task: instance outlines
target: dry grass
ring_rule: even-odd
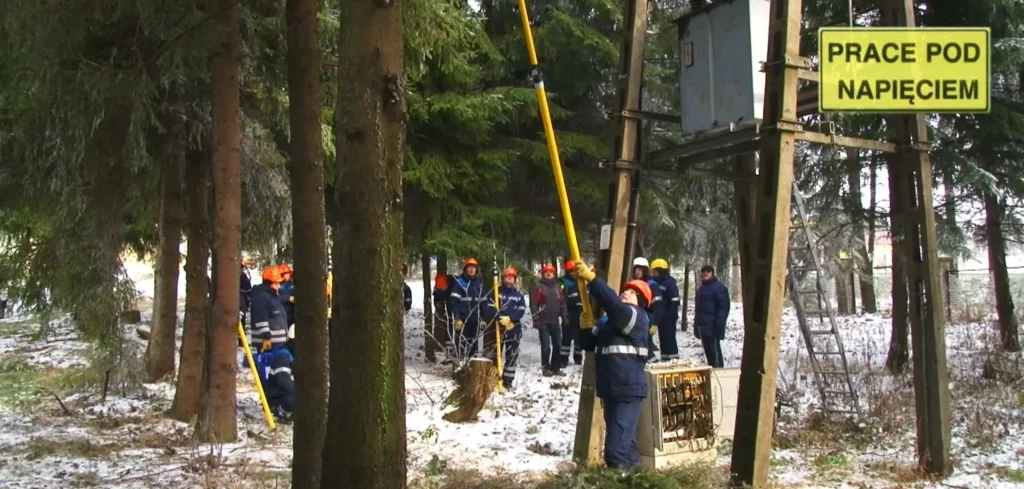
[[[694,464],[668,469],[655,471],[637,469],[625,472],[613,469],[568,467],[556,473],[537,477],[527,477],[504,474],[485,474],[469,470],[447,470],[415,480],[410,485],[410,489],[622,489],[715,489],[725,487],[726,479],[725,472],[709,464]]]

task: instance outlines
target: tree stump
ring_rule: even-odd
[[[469,363],[455,372],[456,389],[445,401],[445,405],[455,405],[456,409],[444,415],[443,419],[449,422],[462,423],[477,420],[479,413],[486,403],[496,386],[495,366],[491,360],[482,358],[472,358]]]
[[[122,324],[137,324],[142,323],[141,312],[138,310],[127,310],[120,313],[120,319]]]
[[[149,325],[140,325],[136,327],[136,332],[139,337],[144,340],[149,340],[151,332],[151,329]]]

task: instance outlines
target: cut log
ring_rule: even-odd
[[[456,388],[446,401],[445,405],[455,405],[456,409],[444,415],[442,419],[454,423],[462,423],[478,420],[478,415],[485,405],[496,386],[495,366],[491,360],[482,358],[472,358],[469,363],[455,372],[455,378]]]

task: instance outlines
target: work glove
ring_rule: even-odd
[[[649,334],[650,336],[654,336],[657,333],[658,329],[656,325],[652,325],[649,329]]]
[[[506,316],[500,316],[497,322],[507,330],[512,330],[515,326],[510,317]]]
[[[456,320],[454,324],[454,327],[456,331],[460,331],[462,330],[464,326],[464,322],[461,320]]]
[[[592,282],[596,278],[596,274],[592,271],[588,265],[582,261],[578,261],[575,265],[575,273],[576,277],[585,281],[586,282]]]
[[[263,339],[261,345],[260,351],[262,352],[266,352],[270,350],[271,350],[272,345],[271,340],[267,339]]]
[[[244,326],[245,320],[245,312],[243,311],[239,311],[239,320]]]
[[[295,297],[293,296],[289,296],[289,301],[290,303],[294,303],[295,301]]]

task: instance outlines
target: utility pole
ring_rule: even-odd
[[[796,136],[800,130],[797,107],[802,9],[802,0],[771,0],[767,56],[764,66],[766,84],[757,181],[756,212],[752,218],[759,235],[750,248],[751,253],[740,260],[751,258],[750,275],[742,281],[748,284],[751,300],[744,299],[744,304],[751,304],[750,312],[745,314],[745,329],[731,470],[733,484],[762,487],[767,483],[772,445],[783,307],[784,301],[793,178],[793,164]]]
[[[611,240],[606,262],[598,270],[603,274],[610,287],[617,290],[628,259],[626,252],[634,171],[638,170],[638,147],[640,132],[639,110],[641,98],[642,72],[648,22],[648,0],[624,0],[624,26],[618,74],[616,81],[617,101],[613,115],[618,127],[610,162],[615,174],[614,194],[610,195]],[[584,366],[574,448],[574,459],[581,463],[594,464],[602,461],[603,413],[600,405],[596,400],[596,374],[593,353],[587,351]]]
[[[951,435],[949,383],[944,331],[946,321],[941,293],[942,289],[932,191],[932,170],[928,152],[930,147],[926,114],[898,114],[889,119],[897,147],[896,166],[906,189],[901,192],[904,236],[902,253],[906,264],[909,304],[917,427],[917,452],[919,464],[926,472],[939,475],[947,474],[952,469],[949,456]],[[916,27],[914,0],[887,0],[883,6],[882,23],[889,26]]]

